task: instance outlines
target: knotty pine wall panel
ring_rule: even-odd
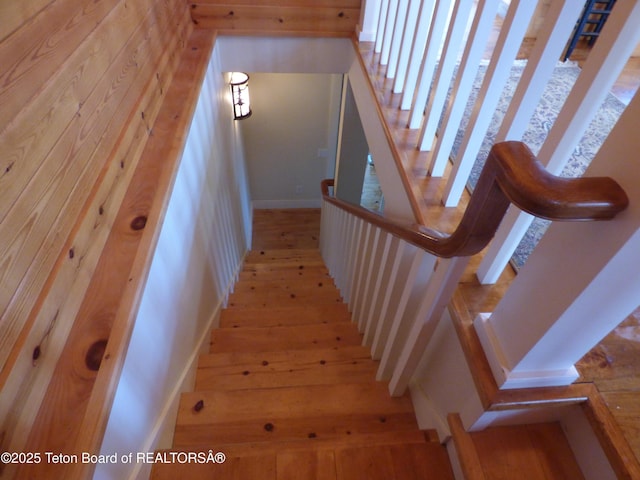
[[[252,34],[289,34],[331,36],[350,36],[355,33],[360,17],[360,2],[355,0],[326,0],[318,1],[306,0],[278,2],[271,0],[261,0],[249,3],[245,0],[234,0],[221,2],[212,0],[202,0],[190,4],[192,18],[197,27],[216,29],[223,33]]]
[[[0,177],[0,410],[2,449],[20,450],[26,438],[76,314],[144,145],[153,132],[152,126],[192,26],[187,7],[181,0],[99,1],[57,0],[49,2],[32,2],[22,8],[25,2],[9,2],[0,9],[4,15],[0,48]]]

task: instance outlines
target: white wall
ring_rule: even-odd
[[[202,344],[207,342],[212,325],[240,266],[250,237],[250,209],[241,142],[231,112],[228,87],[219,63],[219,53],[217,47],[213,53],[187,140],[160,235],[101,449],[101,454],[144,452],[171,445],[163,434],[163,425],[169,425],[173,429],[178,396],[181,388],[190,390],[191,374]],[[137,475],[147,477],[147,467],[119,463],[98,466],[94,479],[124,479]]]
[[[342,75],[302,73],[295,74],[271,73],[250,73],[249,87],[251,97],[252,115],[248,118],[238,122],[244,142],[253,204],[255,208],[273,208],[320,207],[320,183],[333,169],[335,162],[337,133]]]

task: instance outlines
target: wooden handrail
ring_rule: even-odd
[[[619,184],[609,177],[563,178],[549,174],[524,143],[511,141],[495,144],[492,148],[460,223],[454,232],[449,234],[419,225],[404,225],[388,219],[379,214],[336,198],[329,194],[329,187],[333,186],[333,180],[324,180],[321,184],[323,199],[437,256],[447,258],[473,255],[481,251],[493,237],[510,203],[535,216],[552,220],[575,221],[608,220],[628,207],[628,197]]]

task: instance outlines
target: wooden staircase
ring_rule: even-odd
[[[368,349],[362,346],[362,338],[328,273],[317,248],[308,245],[306,235],[294,239],[285,227],[271,248],[249,252],[234,292],[221,316],[220,325],[212,334],[210,353],[200,358],[194,392],[182,394],[173,444],[175,452],[224,452],[225,463],[183,464],[178,463],[154,464],[151,479],[199,478],[238,479],[418,479],[423,478],[454,479],[446,450],[432,433],[419,431],[410,397],[391,398],[386,384],[374,381],[377,362],[371,361]],[[317,244],[317,232],[310,243]]]

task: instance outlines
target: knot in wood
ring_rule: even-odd
[[[86,354],[85,359],[85,364],[89,370],[94,371],[98,371],[100,367],[106,349],[107,341],[106,339],[102,339],[93,343],[89,348]]]
[[[144,229],[146,225],[147,219],[147,217],[143,215],[134,218],[131,222],[130,226],[132,230],[138,231]]]

